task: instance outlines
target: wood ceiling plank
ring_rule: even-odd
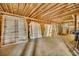
[[[73,9],[75,9],[71,7],[71,8],[66,9],[62,9],[57,12],[55,12],[54,14],[50,14],[53,16],[50,17],[52,17],[56,16],[65,12],[67,12]]]
[[[9,13],[10,12],[11,14],[10,3],[6,3]]]
[[[2,3],[0,4],[2,8],[6,13],[7,10],[5,8],[4,3]]]
[[[61,10],[65,8],[63,6],[63,8],[58,11],[55,12],[58,13],[59,11],[63,12],[63,10]],[[47,17],[46,15],[44,18],[43,16],[43,20],[45,17],[47,20],[46,16]],[[48,18],[51,20],[50,15]],[[66,5],[65,7],[67,7]],[[53,14],[55,14],[54,12]],[[57,15],[57,14],[56,13],[56,15]],[[52,15],[52,17],[53,17],[53,16]],[[40,18],[41,18],[41,17],[40,16]]]
[[[7,13],[8,11],[8,9],[6,3],[2,3],[2,7],[6,10]]]
[[[70,8],[68,5],[68,8],[64,9],[65,11],[63,13],[67,12],[68,12],[75,9],[73,4],[73,6],[72,6],[71,4]],[[57,17],[59,14],[56,14]],[[52,16],[51,15],[51,17],[52,17]],[[62,13],[61,13],[61,14],[62,14]]]
[[[66,5],[64,6],[63,6],[60,8],[56,10],[58,11],[64,8],[65,7],[66,7]],[[55,12],[54,10],[54,12],[53,15]],[[39,16],[41,15],[37,15]],[[40,18],[41,18],[42,17],[40,17]]]
[[[55,15],[61,12],[64,12],[61,10],[65,8],[66,6],[67,8],[67,5],[63,5],[62,7],[61,5],[61,8],[54,10],[52,14],[52,11],[49,15],[48,13],[50,19],[50,17],[52,17],[54,17],[50,15]],[[42,17],[41,15],[40,19],[41,19],[47,16],[48,15]],[[42,15],[43,15],[43,14],[42,13]]]
[[[37,5],[34,9],[33,7],[33,9],[28,16],[30,17],[42,4],[40,3],[38,4]]]
[[[19,13],[21,16],[25,7],[25,4],[23,3],[19,3],[18,15]]]
[[[60,4],[58,5],[50,11],[47,12],[41,16],[41,18],[45,16],[51,14],[49,13],[53,13],[58,10],[65,6],[64,4]],[[61,6],[61,7],[60,8],[60,6]]]
[[[67,12],[67,10],[69,10],[68,6],[69,7],[71,8],[72,6],[73,5],[69,6],[67,5],[65,6],[57,11],[56,11],[53,13],[48,14],[51,16],[49,17],[52,17],[58,15],[62,13]]]
[[[75,14],[79,12],[79,8],[72,10],[64,13],[56,16],[54,17],[52,17],[52,19],[62,17],[67,15],[74,14],[75,12]]]
[[[60,3],[57,4],[54,6],[49,10],[44,13],[47,13],[56,9],[63,5],[64,4],[58,4]]]
[[[50,4],[45,8],[43,9],[45,10],[43,10],[36,15],[34,17],[38,16],[47,11],[48,10],[49,10],[54,6],[57,4]]]
[[[4,3],[0,3],[0,10],[3,11],[11,13],[13,13],[17,14],[31,17],[35,18],[39,20],[41,19],[41,21],[43,17],[44,21],[46,20],[51,21],[51,20],[57,18],[55,19],[60,18],[64,16],[78,12],[79,8],[79,4],[73,4],[68,4],[68,6],[63,3],[64,4],[60,3],[62,4],[58,3],[56,5],[54,4],[46,4],[42,3],[38,4],[35,4],[31,3],[33,4],[26,3],[28,4],[20,3],[22,4],[14,3],[15,4],[10,3],[12,4],[8,3],[10,4]],[[74,5],[76,6],[74,9]]]
[[[47,4],[43,4],[37,11],[30,16],[30,17],[34,17],[37,13],[41,12],[43,8],[44,9],[48,4],[47,2]]]
[[[29,17],[29,16],[31,12],[37,5],[37,3],[32,3],[34,4],[30,4],[32,5],[30,6],[27,14],[25,15]]]
[[[1,8],[1,3],[0,5],[0,11],[4,11],[2,7]]]
[[[29,12],[33,7],[34,4],[32,2],[27,10],[27,14],[26,12],[25,16],[28,16]]]
[[[75,8],[74,4],[69,4],[69,6],[65,8],[60,10],[60,12],[58,12],[55,14],[50,17],[56,16],[69,11],[75,9],[74,6]],[[78,9],[79,7],[79,6],[77,7]]]
[[[64,6],[60,6],[62,7],[58,9],[53,12],[52,14],[52,12],[48,15],[53,15],[57,13],[62,11],[63,12],[62,10],[65,10],[66,7],[68,7],[68,5],[62,5]]]
[[[46,11],[42,13],[41,18],[40,16],[40,20],[46,13],[50,13],[49,12],[54,10],[61,6],[61,5],[63,5],[58,3],[53,6],[53,7]]]
[[[14,14],[17,14],[18,4],[19,3],[13,3],[12,6]]]
[[[73,6],[75,5],[68,5],[67,7],[62,10],[63,11],[65,12],[70,10],[75,7]]]
[[[69,9],[69,8],[67,8],[67,5],[66,8],[63,8],[58,11],[57,11],[56,12],[50,15],[50,17],[53,17],[57,15],[60,15],[61,13],[64,13],[64,11],[67,12],[67,9]],[[68,6],[69,7],[69,6]],[[65,10],[66,10],[66,11]]]
[[[13,15],[15,13],[14,8],[14,3],[11,4],[12,11]]]
[[[9,9],[12,14],[13,12],[12,3],[8,3],[7,5],[9,6]]]
[[[24,17],[27,12],[28,7],[29,9],[30,4],[31,3],[27,3],[25,6],[23,13]]]
[[[25,15],[23,14],[26,7],[27,3],[25,3],[22,11],[22,15]]]
[[[6,3],[4,3],[5,9],[6,7],[7,12],[9,12],[9,11],[8,7]]]
[[[51,16],[51,17],[49,16],[48,18],[50,18],[50,20],[53,19],[54,16]],[[64,12],[61,11],[61,13],[54,15],[56,16],[56,15],[59,15]],[[47,16],[44,17],[42,18],[46,18]],[[64,17],[64,15],[61,16]],[[56,19],[57,19],[58,17]],[[67,9],[66,9],[67,10]],[[68,11],[67,11],[68,12]]]

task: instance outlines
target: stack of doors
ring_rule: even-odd
[[[30,25],[29,23],[30,27],[30,38],[32,39],[41,38],[42,37],[41,28],[40,24],[37,22],[31,21]]]
[[[25,18],[16,17],[12,16],[3,15],[2,22],[2,26],[1,39],[1,43],[2,45],[6,45],[15,43],[20,42],[28,41],[28,34],[27,36],[28,31],[27,33],[28,30],[27,27],[28,29],[27,25],[27,21],[26,23]]]

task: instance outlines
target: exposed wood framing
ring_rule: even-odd
[[[41,21],[39,22],[44,21],[47,23],[50,23],[52,21],[57,21],[55,22],[61,21],[57,19],[60,18],[62,19],[62,17],[72,14],[74,14],[79,13],[79,4],[75,3],[70,4],[72,3],[51,3],[53,4],[49,3],[44,4],[46,3],[0,3],[0,11],[6,12],[14,14],[23,16],[28,17],[35,19],[38,19],[35,21]]]
[[[54,21],[45,20],[44,22],[44,20],[40,20],[29,17],[27,17],[15,14],[5,12],[1,11],[0,12],[1,14],[5,15],[9,15],[18,17],[22,17],[26,18],[27,22],[29,19],[32,21],[38,22],[49,23],[49,24],[53,22],[58,23]]]

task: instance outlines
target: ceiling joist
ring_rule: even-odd
[[[51,3],[53,4],[49,3],[0,3],[0,10],[1,12],[5,12],[9,13],[23,16],[35,19],[37,19],[37,21],[42,21],[40,20],[48,22],[47,21],[49,22],[54,21],[58,22],[59,21],[61,21],[57,19],[59,18],[63,19],[61,18],[64,17],[68,15],[79,13],[78,9],[79,11],[79,4],[77,3]]]

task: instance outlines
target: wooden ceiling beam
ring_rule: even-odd
[[[22,15],[24,15],[23,12],[24,14],[24,10],[26,7],[27,3],[25,3],[22,13]],[[18,6],[19,8],[19,3]]]
[[[43,4],[37,11],[33,13],[30,17],[34,17],[38,12],[42,12],[40,11],[48,5],[49,4]]]
[[[49,16],[51,16],[49,18],[51,19],[53,17],[61,14],[66,12],[70,9],[72,9],[73,5],[69,5],[68,7],[68,3],[66,6],[59,10],[55,12],[50,14]],[[41,18],[47,17],[45,16]]]
[[[5,10],[3,6],[2,3],[0,3],[1,9],[6,12],[6,8]]]
[[[49,10],[57,4],[50,4],[45,8],[43,9],[45,10],[43,10],[34,16],[35,17],[40,15],[45,12]]]
[[[26,3],[23,13],[24,17],[25,15],[28,11],[27,11],[30,5],[30,3],[28,3],[27,5]]]
[[[22,3],[24,4],[20,3],[22,4],[14,3],[15,4],[11,3],[12,4],[8,3],[10,4],[4,3],[2,4],[1,2],[0,6],[0,10],[5,12],[5,11],[10,13],[17,14],[21,15],[26,16],[37,19],[39,22],[39,20],[43,20],[46,21],[44,20],[50,21],[54,19],[60,18],[67,15],[72,14],[76,12],[78,12],[79,9],[77,8],[79,8],[79,5],[77,4],[68,4],[67,2],[66,4],[64,3],[59,4],[61,3],[54,4],[51,4],[47,3],[49,4],[39,3],[41,4],[36,3],[32,4],[34,3],[31,4],[27,3],[28,4]],[[73,7],[75,6],[74,5],[77,7],[75,8]],[[76,9],[77,9],[77,10],[74,10]],[[68,13],[67,14],[67,12],[68,12]]]
[[[50,14],[54,14],[59,12],[58,11],[64,8],[65,6],[66,8],[66,5],[62,5],[62,6],[56,9],[49,12],[49,14],[45,15],[42,14],[40,18],[40,19],[44,19],[42,18],[49,16],[48,18],[51,19],[50,16],[51,18]]]
[[[29,17],[29,16],[31,12],[31,10],[32,12],[35,7],[36,9],[37,3],[33,3],[35,4],[31,4],[30,9],[28,11],[27,15],[25,16]]]
[[[59,18],[67,15],[74,14],[78,13],[79,12],[79,8],[72,10],[64,13],[56,16],[54,17],[52,17],[52,19]]]
[[[22,15],[20,14],[22,14],[25,7],[25,4],[23,3],[19,3],[18,14]]]
[[[12,13],[14,14],[14,13],[13,2],[11,5],[12,9]]]
[[[50,10],[44,13],[41,17],[41,18],[49,14],[57,9],[60,9],[58,8],[64,4],[58,4],[55,6]]]
[[[8,13],[9,11],[8,7],[6,3],[4,3],[6,9]]]
[[[69,4],[69,6],[61,10],[59,11],[61,12],[57,12],[57,13],[53,15],[54,14],[49,15],[52,17],[59,15],[63,13],[68,12],[77,8],[79,8],[79,6],[75,6],[77,7],[75,8],[74,4]]]
[[[51,17],[61,14],[70,10],[74,9],[72,8],[73,6],[70,7],[69,6],[65,6],[65,8],[63,7],[62,9],[59,10],[60,10],[54,13],[52,13],[50,14]],[[69,8],[68,7],[69,7]]]
[[[6,3],[6,4],[8,8],[8,10],[11,14],[10,4],[11,3]]]
[[[49,24],[53,22],[56,23],[58,22],[47,20],[43,21],[45,20],[42,20],[38,19],[40,20],[29,17],[27,17],[15,14],[5,12],[1,11],[0,12],[1,14],[6,15],[14,16],[24,18],[28,21],[29,20],[38,22],[49,23]]]
[[[34,4],[32,2],[27,10],[27,13],[24,15],[27,16],[29,15],[29,11],[32,9]]]
[[[24,15],[26,12],[25,12],[29,6],[30,5],[26,3],[25,6],[25,7],[22,14]]]
[[[0,5],[0,11],[4,11],[5,10],[1,7],[1,3]]]
[[[18,4],[17,3],[13,3],[12,6],[14,14],[17,14]]]
[[[10,2],[8,5],[10,8],[10,12],[13,13],[13,11],[12,4]]]
[[[28,16],[30,17],[35,11],[36,13],[36,10],[43,4],[40,3],[38,4],[37,5],[34,9],[33,7],[33,9]]]
[[[7,12],[8,12],[8,11],[7,7],[5,3],[1,3],[3,9]]]

